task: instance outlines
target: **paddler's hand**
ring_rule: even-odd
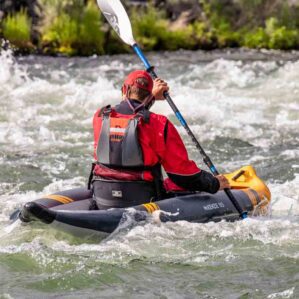
[[[227,189],[227,188],[229,189],[230,188],[230,184],[226,177],[223,175],[217,175],[216,177],[218,180],[220,185],[219,190]]]
[[[154,83],[152,93],[155,98],[155,100],[163,100],[165,99],[163,94],[165,91],[169,91],[169,88],[167,83],[161,79],[160,78],[156,78],[155,80],[154,78]]]

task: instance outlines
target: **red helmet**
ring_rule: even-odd
[[[143,70],[138,70],[131,72],[127,77],[124,82],[124,87],[129,86],[135,86],[142,89],[149,91],[151,94],[153,87],[153,81],[149,73]],[[144,78],[147,80],[148,84],[141,84],[136,80],[140,78]]]

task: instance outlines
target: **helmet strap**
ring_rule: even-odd
[[[144,107],[149,110],[152,106],[154,104],[155,100],[154,96],[151,94],[144,99],[138,106],[134,108],[130,101],[129,95],[130,91],[130,86],[124,84],[122,88],[123,95],[124,93],[125,95],[125,100],[134,113],[138,112],[142,107]]]
[[[149,110],[153,105],[155,102],[155,98],[151,93],[143,102],[144,107]]]

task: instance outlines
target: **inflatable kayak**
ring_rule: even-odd
[[[24,222],[29,222],[33,220],[38,220],[48,224],[55,224],[61,226],[75,227],[83,229],[87,229],[104,233],[111,233],[117,228],[126,213],[134,211],[135,216],[134,220],[139,221],[145,220],[149,215],[154,213],[156,217],[161,222],[186,220],[185,221],[202,223],[210,221],[219,221],[224,219],[228,221],[234,221],[240,219],[236,209],[224,191],[220,191],[215,194],[211,194],[202,192],[192,193],[174,193],[171,198],[147,203],[126,209],[122,208],[113,208],[106,210],[90,210],[92,194],[87,188],[78,188],[47,195],[34,201],[26,203],[19,214],[19,218]],[[232,192],[243,209],[250,215],[258,215],[265,214],[271,199],[271,195],[270,191],[263,181],[257,176],[254,169],[250,166],[246,166],[234,172],[225,175],[230,181],[232,188]]]

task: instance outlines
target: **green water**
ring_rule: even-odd
[[[89,238],[76,237],[38,223],[23,226],[18,222],[11,225],[9,215],[26,202],[55,191],[84,186],[89,172],[93,146],[91,121],[94,112],[101,106],[119,101],[122,78],[130,71],[142,67],[131,55],[67,59],[31,56],[15,59],[7,52],[0,55],[0,190],[0,298],[299,298],[299,188],[299,148],[299,72],[298,53],[260,52],[205,52],[180,52],[149,55],[159,74],[168,81],[175,101],[203,146],[221,171],[230,171],[251,163],[272,191],[272,205],[268,216],[232,223],[218,223],[196,224],[185,222],[158,224],[153,218],[129,230],[122,228],[108,238],[97,236]],[[154,112],[166,114],[177,125],[192,158],[204,168],[199,154],[175,119],[166,103],[156,103]]]

